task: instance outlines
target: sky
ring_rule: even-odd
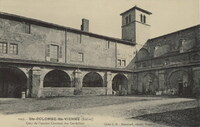
[[[193,26],[199,24],[200,24],[200,0],[0,0],[0,11],[27,17],[32,18],[73,28],[80,29],[81,21],[82,17],[90,20],[90,32],[108,36],[112,37],[121,38],[121,18],[120,14],[136,5],[139,7],[152,12],[150,23],[151,27],[150,31],[151,35],[150,39],[151,38],[157,37],[162,35]]]

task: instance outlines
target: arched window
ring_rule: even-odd
[[[143,15],[141,13],[140,17],[140,21],[143,22]]]
[[[132,19],[131,15],[129,15],[129,23],[130,23]]]
[[[144,14],[143,19],[143,23],[146,23],[146,16]]]
[[[137,54],[137,59],[138,61],[146,59],[149,57],[149,53],[147,49],[143,48],[141,48]]]
[[[129,20],[127,15],[126,20],[126,24],[128,24]]]

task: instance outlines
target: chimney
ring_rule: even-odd
[[[89,32],[89,20],[87,19],[82,19],[82,21],[81,30],[84,31]]]

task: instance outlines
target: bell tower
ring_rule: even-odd
[[[148,11],[143,9],[136,6],[134,6],[134,7],[120,14],[122,17],[122,39],[130,41],[135,42],[139,45],[143,46],[150,37],[150,16],[152,13]]]

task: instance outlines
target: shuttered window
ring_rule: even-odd
[[[58,58],[58,45],[50,45],[50,58],[51,58],[55,60],[59,59]]]
[[[58,62],[60,57],[61,59],[63,57],[62,50],[62,46],[57,45],[53,44],[50,44],[46,46],[46,57],[47,59],[45,60],[49,61]]]
[[[16,44],[10,44],[9,49],[9,53],[12,54],[17,55],[18,53],[18,45]]]
[[[6,54],[7,52],[7,43],[0,42],[0,53],[2,53]]]

